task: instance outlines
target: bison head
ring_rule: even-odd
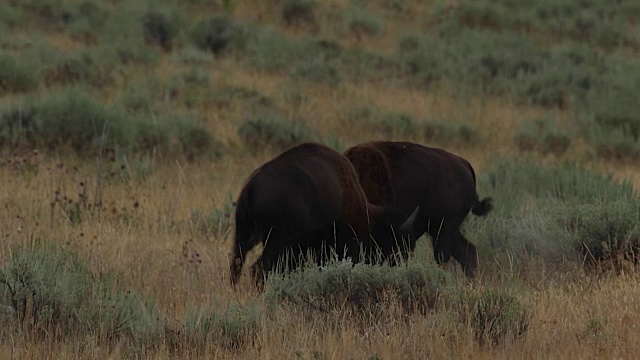
[[[406,260],[409,254],[415,246],[416,238],[414,228],[414,224],[416,220],[419,208],[416,208],[408,218],[405,212],[398,209],[386,207],[380,207],[376,215],[372,217],[370,225],[370,234],[373,245],[372,249],[377,249],[383,261],[389,261],[390,264],[395,264],[400,260]]]

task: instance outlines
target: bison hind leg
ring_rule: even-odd
[[[475,246],[471,243],[463,236],[459,230],[455,234],[453,246],[453,251],[452,255],[461,266],[465,274],[469,278],[473,278],[473,277],[478,266],[478,261],[477,250]]]

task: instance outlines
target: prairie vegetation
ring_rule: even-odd
[[[538,1],[257,0],[183,1],[13,0],[0,5],[0,355],[23,358],[297,358],[301,359],[496,358],[635,358],[640,352],[636,329],[640,326],[638,254],[640,250],[640,74],[640,5],[633,1],[558,0]],[[421,239],[409,263],[395,268],[337,263],[270,278],[262,294],[254,290],[246,270],[236,291],[229,287],[228,254],[233,238],[234,201],[245,179],[257,166],[289,146],[304,141],[319,141],[341,151],[357,143],[378,139],[415,141],[448,149],[468,159],[476,168],[480,196],[493,196],[496,209],[486,218],[469,217],[462,230],[479,249],[481,274],[470,284],[453,263],[441,269],[434,264],[428,239]]]

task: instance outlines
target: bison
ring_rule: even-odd
[[[370,262],[376,260],[394,261],[394,255],[407,250],[412,237],[412,226],[418,213],[416,208],[410,216],[402,210],[368,203],[366,196],[358,181],[358,176],[351,162],[343,155],[325,146],[314,143],[304,143],[288,150],[261,166],[250,175],[237,198],[235,236],[230,262],[231,283],[235,285],[239,278],[247,252],[259,243],[263,244],[263,252],[251,269],[257,284],[280,263],[291,269],[299,265],[308,253],[314,253],[316,262],[322,263],[331,255],[350,258],[355,262]]]
[[[478,264],[476,248],[460,233],[460,227],[469,211],[478,216],[486,215],[492,208],[491,197],[480,200],[476,191],[476,179],[474,170],[467,160],[442,149],[406,142],[385,142],[381,141],[357,145],[347,150],[344,155],[351,161],[359,175],[360,182],[369,200],[374,204],[393,206],[406,210],[419,207],[419,213],[414,225],[415,235],[409,249],[414,250],[416,239],[425,233],[430,234],[436,261],[440,264],[448,262],[451,256],[458,261],[467,277],[473,277]]]

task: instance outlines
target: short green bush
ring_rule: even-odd
[[[12,93],[28,91],[35,88],[39,84],[40,78],[40,69],[32,62],[28,61],[25,59],[19,59],[7,53],[0,51],[0,94],[5,93]]]
[[[463,296],[458,305],[462,321],[470,325],[474,332],[475,337],[478,342],[483,345],[497,345],[508,339],[514,339],[523,335],[528,329],[530,324],[531,314],[530,308],[511,295],[491,289],[480,289],[482,290],[470,291]]]
[[[176,121],[177,133],[177,138],[182,148],[182,152],[190,162],[191,161],[206,155],[220,155],[220,153],[216,153],[214,149],[217,144],[210,132],[203,127],[191,121]]]
[[[72,36],[76,37],[88,43],[95,43],[100,36],[105,25],[111,15],[108,9],[101,1],[93,0],[86,0],[78,3],[77,6],[72,6],[69,12],[61,14],[65,22],[68,29]]]
[[[218,14],[195,24],[191,32],[191,38],[192,42],[203,50],[207,50],[217,55],[228,51],[242,49],[244,42],[244,31],[242,27],[225,15]]]
[[[545,117],[527,121],[523,123],[516,133],[514,140],[519,149],[523,151],[538,151],[545,154],[552,153],[558,155],[562,155],[569,147],[571,143],[571,137],[568,131],[559,128],[554,119]]]
[[[57,54],[49,63],[45,65],[45,71],[44,75],[47,83],[76,84],[87,84],[99,87],[112,83],[111,72],[118,60],[114,53],[107,54],[106,52],[91,48],[88,48],[67,54]]]
[[[4,3],[0,5],[0,29],[5,31],[18,25],[24,22],[24,17],[20,11],[14,7],[9,4]]]
[[[368,106],[357,106],[348,109],[346,115],[349,122],[355,125],[361,126],[369,131],[374,131],[385,137],[402,137],[420,134],[420,127],[412,117],[406,114],[402,113],[391,112],[385,111]]]
[[[446,273],[434,264],[425,264],[409,263],[405,266],[390,267],[386,265],[375,265],[353,264],[348,261],[331,263],[324,267],[310,266],[287,275],[274,275],[269,278],[265,298],[270,303],[286,303],[309,310],[331,311],[346,306],[358,310],[372,310],[382,301],[399,301],[407,310],[420,309],[425,310],[433,308],[447,279]]]
[[[166,51],[171,50],[179,29],[176,23],[166,14],[160,11],[154,10],[149,10],[142,15],[142,24],[144,31],[145,40],[150,44],[159,46]]]
[[[285,0],[281,2],[281,10],[282,19],[289,25],[304,23],[315,23],[315,13],[316,0]]]
[[[640,159],[640,106],[634,96],[635,92],[640,91],[640,75],[636,75],[640,71],[640,67],[636,64],[628,64],[622,63],[618,74],[613,75],[607,79],[607,83],[602,86],[588,96],[588,112],[578,120],[586,137],[594,146],[599,155],[606,158],[631,159]]]
[[[292,39],[281,34],[272,28],[267,27],[254,29],[250,36],[243,54],[248,61],[254,66],[265,71],[271,71],[289,74],[297,72],[301,72],[318,69],[325,70],[325,75],[331,75],[332,69],[338,70],[339,60],[344,51],[337,42],[323,38],[311,37]]]
[[[317,141],[318,137],[313,130],[303,124],[292,119],[282,118],[275,114],[261,114],[248,116],[238,129],[238,133],[244,144],[252,151],[258,151],[268,147],[279,150],[283,150],[307,141]]]
[[[124,123],[124,114],[108,108],[100,102],[78,89],[70,88],[37,100],[34,104],[36,110],[33,119],[33,124],[28,127],[33,133],[27,136],[33,139],[35,147],[52,149],[63,147],[68,147],[80,154],[94,154],[96,148],[105,144],[110,145],[117,143],[128,146],[126,129],[121,127]]]
[[[524,34],[544,34],[566,40],[571,40],[583,42],[608,48],[633,44],[635,40],[628,36],[628,26],[626,22],[633,11],[633,7],[625,9],[630,6],[631,0],[623,0],[619,6],[612,8],[593,0],[581,1],[575,0],[557,1],[551,0],[532,2],[518,3],[508,0],[493,1],[489,0],[462,3],[454,8],[444,7],[434,13],[433,19],[439,23],[439,30],[451,33],[466,28],[516,32]]]
[[[607,131],[605,130],[601,131],[599,135],[595,135],[595,131],[591,141],[598,156],[608,159],[619,160],[636,160],[640,159],[640,140],[637,140],[630,136],[622,130],[615,129]]]
[[[474,125],[467,123],[459,123],[437,120],[432,120],[426,119],[422,124],[422,133],[425,140],[438,143],[447,143],[461,145],[467,145],[477,143],[480,139],[479,129]]]
[[[10,260],[0,271],[0,304],[5,308],[10,308],[15,321],[40,335],[49,335],[66,337],[84,334],[93,334],[106,343],[116,344],[122,338],[137,344],[143,344],[159,336],[163,329],[156,306],[143,302],[139,297],[120,288],[117,276],[108,273],[94,274],[88,270],[85,264],[74,254],[49,248],[41,248],[29,251],[20,249],[12,251]],[[16,326],[11,321],[3,323],[3,326]]]
[[[211,99],[218,109],[229,108],[233,103],[237,102],[248,105],[251,108],[258,108],[263,107],[267,108],[273,105],[273,101],[268,97],[253,89],[246,88],[227,85],[219,88],[217,86],[212,94]]]
[[[215,155],[218,144],[210,133],[195,121],[171,115],[155,117],[147,112],[129,113],[119,105],[108,107],[90,93],[77,88],[67,88],[37,99],[28,98],[5,109],[0,115],[0,147],[10,147],[43,148],[58,151],[71,150],[83,157],[91,157],[108,148],[114,149],[120,154],[147,154],[159,151],[158,155],[184,156],[190,160],[209,154]]]
[[[338,84],[341,80],[341,76],[335,66],[321,61],[316,62],[311,62],[298,65],[292,69],[291,74],[294,78],[300,78],[317,82],[325,82],[334,85]]]
[[[346,25],[349,31],[358,38],[366,35],[368,36],[377,35],[382,32],[384,27],[383,20],[379,17],[362,8],[356,7],[351,7],[346,14]]]
[[[542,166],[529,159],[511,159],[505,158],[496,160],[494,165],[484,176],[490,192],[496,197],[496,202],[502,202],[502,206],[496,211],[504,210],[508,212],[521,205],[527,197],[543,199],[555,199],[563,201],[578,201],[589,203],[604,201],[613,201],[634,198],[633,185],[628,181],[616,181],[609,175],[587,170],[573,164],[559,164],[547,166]]]
[[[513,261],[513,257],[523,260],[513,262],[517,268],[531,262],[525,259],[538,258],[549,264],[560,264],[567,260],[576,264],[598,264],[601,257],[605,260],[622,258],[629,259],[637,243],[634,226],[638,221],[637,199],[630,181],[617,181],[606,175],[581,168],[571,164],[562,164],[542,166],[530,160],[516,160],[498,159],[493,167],[478,177],[478,186],[493,195],[496,215],[487,219],[469,218],[464,226],[469,238],[473,238],[482,256],[507,261]]]
[[[574,238],[576,249],[581,253],[584,263],[589,266],[599,266],[606,267],[619,265],[625,261],[637,264],[640,260],[640,203],[635,199],[624,200],[577,206],[569,210],[566,216],[565,224]]]

